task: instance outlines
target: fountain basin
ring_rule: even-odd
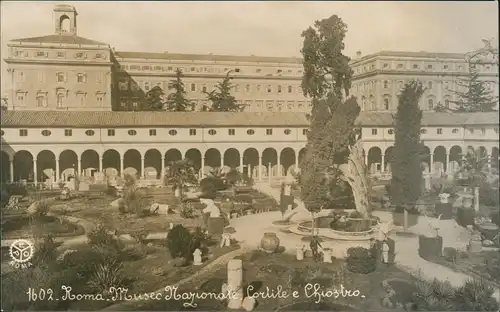
[[[330,224],[335,218],[331,216],[323,216],[315,218],[315,233],[322,238],[321,244],[323,248],[331,248],[333,256],[339,259],[345,259],[347,255],[347,250],[352,247],[356,247],[371,248],[371,240],[375,238],[375,229],[378,227],[372,225],[370,229],[366,231],[343,231],[331,229]],[[297,235],[300,235],[306,237],[312,235],[312,221],[305,221],[307,222],[302,222],[289,228],[289,231]],[[353,218],[352,220],[358,220]]]

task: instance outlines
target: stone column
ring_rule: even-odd
[[[444,161],[443,166],[443,171],[447,173],[448,171],[449,173],[449,154],[447,153],[445,153]]]
[[[277,153],[277,171],[276,175],[277,177],[281,177],[282,176],[281,172],[281,168],[280,157],[281,152],[279,153]]]
[[[37,159],[35,158],[33,158],[33,177],[35,185],[36,186],[38,181],[37,174]]]
[[[369,167],[368,166],[368,157],[367,153],[364,154],[364,158],[365,166]]]
[[[60,174],[60,169],[59,158],[56,158],[56,162],[55,175],[55,182],[57,182],[61,179]]]
[[[103,160],[101,155],[99,155],[99,172],[101,172],[102,174],[103,170]]]
[[[430,161],[429,172],[432,174],[434,171],[433,165],[434,161],[434,156],[433,152],[431,152],[430,157]]]
[[[241,153],[240,158],[240,167],[239,165],[240,169],[240,173],[244,174],[243,173],[244,169],[243,159],[243,155]]]
[[[162,180],[165,175],[165,158],[163,154],[161,157],[161,161],[160,176],[160,180],[161,178]]]
[[[261,181],[262,179],[262,156],[259,156],[258,171],[258,180]]]
[[[299,166],[299,152],[295,152],[295,170],[298,170]]]
[[[144,157],[141,157],[141,172],[140,176],[142,176],[142,178],[145,178],[145,161]]]
[[[451,164],[451,154],[447,154],[446,157],[447,164],[446,168],[446,172],[449,173],[451,173],[450,162]]]
[[[268,167],[268,182],[270,186],[272,183],[272,166],[271,162],[269,162]]]
[[[124,175],[124,156],[123,158],[120,154],[120,175],[123,179]]]
[[[384,173],[385,171],[385,153],[381,153],[381,173]]]
[[[14,164],[13,160],[9,160],[9,167],[10,175],[9,179],[10,177],[10,182],[14,182]]]
[[[77,163],[76,166],[77,164],[76,172],[77,170],[76,175],[77,177],[81,175],[81,159],[79,155],[77,155]]]
[[[243,298],[243,288],[242,284],[243,280],[242,261],[241,259],[233,259],[228,262],[227,269],[227,278],[228,288],[231,293],[229,297],[228,306],[229,309],[240,309]]]
[[[220,168],[223,168],[224,166],[224,153],[221,152],[220,163]]]

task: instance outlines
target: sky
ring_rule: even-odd
[[[348,26],[345,54],[353,57],[359,50],[364,55],[384,50],[464,53],[483,47],[481,39],[494,39],[498,43],[498,2],[477,1],[423,2],[386,1],[346,1],[342,2],[324,1],[253,1],[239,2],[235,1],[213,2],[206,1],[176,2],[121,2],[117,1],[63,2],[1,1],[0,29],[1,33],[1,58],[2,95],[6,93],[4,86],[7,65],[3,60],[7,55],[6,46],[9,40],[21,38],[54,34],[53,8],[56,3],[73,5],[78,12],[77,23],[79,36],[107,43],[119,51],[132,51],[237,55],[282,56],[299,56],[302,43],[301,32],[318,20],[337,14]]]

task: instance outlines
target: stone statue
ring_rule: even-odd
[[[193,264],[196,266],[202,265],[202,253],[200,249],[196,249],[193,254]]]
[[[365,218],[369,218],[371,215],[371,209],[369,199],[369,189],[370,191],[369,181],[366,172],[366,168],[361,141],[359,139],[350,149],[350,153],[348,163],[339,166],[343,176],[341,178],[345,180],[351,186],[357,211]]]

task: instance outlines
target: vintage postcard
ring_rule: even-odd
[[[498,2],[310,1],[135,1],[1,1],[1,311],[417,311],[500,311],[499,99]]]

